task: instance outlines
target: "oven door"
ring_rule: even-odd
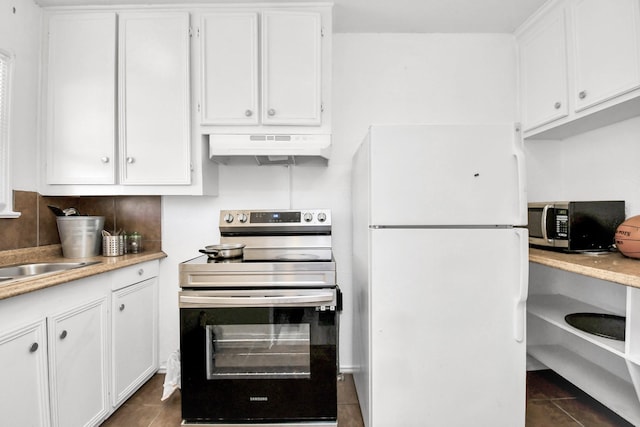
[[[186,423],[277,423],[334,422],[337,418],[337,317],[337,289],[231,290],[181,291],[180,295],[182,416]]]

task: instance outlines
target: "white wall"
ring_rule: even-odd
[[[640,132],[640,117],[637,117],[563,140],[553,141],[526,141],[525,148],[527,156],[529,201],[578,200],[625,200],[627,217],[640,214],[640,146],[638,139]]]
[[[39,79],[40,31],[41,9],[31,0],[15,0],[11,2],[3,0],[0,12],[0,48],[9,51],[15,56],[13,73],[10,116],[10,144],[11,158],[12,188],[33,191],[37,190],[37,123]]]
[[[178,262],[200,255],[197,250],[205,245],[219,242],[217,223],[220,209],[247,208],[296,208],[327,207],[332,209],[334,253],[337,265],[338,283],[343,290],[345,306],[341,317],[340,360],[342,369],[349,372],[353,365],[352,347],[351,242],[350,185],[351,158],[371,123],[417,123],[502,122],[515,120],[516,102],[515,44],[511,35],[377,34],[335,34],[333,40],[333,147],[332,158],[328,167],[296,166],[290,168],[279,166],[221,166],[220,171],[220,194],[218,198],[163,197],[163,249],[169,257],[162,262],[160,306],[161,318],[160,359],[163,364],[170,353],[179,347],[179,333],[177,299],[178,285]]]

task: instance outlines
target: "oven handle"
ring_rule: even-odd
[[[305,306],[328,305],[335,305],[334,300],[335,296],[333,292],[324,292],[311,295],[268,296],[195,296],[181,295],[179,299],[181,308],[187,306],[210,307],[226,307],[231,306],[238,307],[252,307],[287,306]]]

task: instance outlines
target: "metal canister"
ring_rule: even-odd
[[[142,243],[142,235],[136,232],[127,235],[127,253],[138,253],[143,251]]]

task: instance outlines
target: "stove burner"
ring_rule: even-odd
[[[235,257],[237,258],[219,259],[213,258],[209,258],[206,260],[207,264],[219,264],[236,263],[240,263],[244,262],[244,261],[243,257]]]

